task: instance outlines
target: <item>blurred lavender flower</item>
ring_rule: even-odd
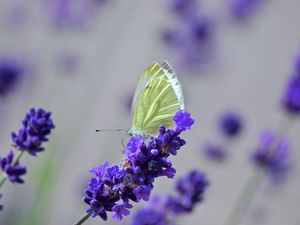
[[[24,183],[24,180],[20,177],[26,174],[27,170],[25,166],[21,165],[20,165],[18,161],[14,162],[13,159],[14,159],[14,155],[12,150],[9,150],[9,151],[6,157],[0,157],[0,168],[4,173],[7,178],[12,182],[21,184]]]
[[[276,136],[275,132],[267,130],[262,133],[257,147],[255,151],[252,156],[253,162],[258,166],[265,169],[267,171],[275,178],[282,176],[286,172],[289,167],[290,145],[286,139],[282,138]]]
[[[230,137],[234,137],[238,135],[241,132],[242,128],[242,121],[241,117],[237,114],[233,112],[226,112],[222,114],[221,115],[219,119],[219,126],[220,130],[225,136]]]
[[[10,56],[5,56],[0,58],[0,96],[5,96],[7,93],[12,91],[16,84],[20,79],[22,74],[24,73],[24,69],[20,62],[14,57]]]
[[[293,115],[296,115],[300,113],[300,72],[299,74],[292,76],[288,82],[286,87],[282,101],[283,108],[289,113]]]
[[[162,196],[158,196],[151,201],[147,206],[138,210],[135,214],[131,223],[133,225],[169,225],[174,224],[174,219],[182,214],[189,213],[193,211],[195,207],[198,203],[202,202],[204,193],[208,185],[208,181],[205,175],[200,171],[196,170],[192,170],[184,176],[179,179],[176,183],[174,189],[175,194],[171,195]]]
[[[98,1],[94,0],[79,0],[75,1],[71,0],[45,0],[46,5],[45,6],[46,9],[49,10],[53,23],[58,27],[79,27],[87,23],[88,20],[94,15],[95,15],[94,11],[96,7],[98,4],[106,2],[105,0]]]
[[[134,216],[131,221],[131,225],[170,225],[174,224],[170,222],[165,214],[165,211],[157,208],[158,205],[153,203],[148,205],[150,206],[138,209],[135,213]]]
[[[249,18],[250,15],[254,13],[258,6],[261,2],[260,0],[230,0],[229,5],[228,3],[230,13],[232,17],[238,20],[238,21],[242,21],[248,18]]]
[[[207,158],[211,160],[220,162],[225,160],[227,158],[227,154],[226,147],[227,146],[229,141],[232,141],[234,137],[237,137],[240,133],[242,129],[242,121],[241,117],[237,114],[228,110],[220,115],[217,122],[218,122],[218,127],[221,132],[221,134],[226,137],[222,139],[221,139],[219,143],[215,141],[213,142],[209,142],[203,146],[203,152]]]
[[[96,175],[92,178],[86,191],[84,202],[89,205],[87,211],[92,217],[99,216],[104,220],[107,220],[107,211],[114,212],[113,218],[119,220],[124,216],[129,215],[129,210],[132,206],[129,202],[129,200],[136,202],[143,200],[148,201],[153,187],[154,178],[165,176],[169,178],[173,178],[176,171],[169,159],[169,155],[176,155],[178,151],[186,142],[179,137],[180,133],[185,130],[190,128],[194,121],[186,111],[178,111],[174,117],[177,126],[172,130],[168,130],[164,127],[160,126],[156,137],[151,136],[147,143],[142,137],[138,136],[130,138],[127,145],[128,149],[124,153],[126,157],[121,165],[110,165],[105,163],[99,167],[94,168],[90,171]]]
[[[210,159],[216,161],[223,161],[225,160],[227,155],[226,152],[222,146],[220,145],[215,144],[211,143],[208,143],[204,145],[203,149],[205,156],[206,156]]]
[[[197,0],[171,0],[170,3],[169,7],[172,13],[183,18],[183,19],[188,18],[197,14],[198,8],[199,7],[198,4]]]
[[[213,32],[213,24],[211,19],[207,17],[200,13],[197,1],[193,0],[175,0],[170,3],[171,12],[179,19],[180,23],[179,27],[173,28],[166,28],[162,33],[162,39],[176,54],[180,63],[186,67],[194,69],[200,67],[204,63],[208,61],[212,58],[213,54],[214,43]]]
[[[30,154],[35,156],[39,152],[43,151],[42,143],[49,140],[45,137],[50,134],[52,129],[55,127],[51,118],[51,113],[46,111],[42,108],[36,109],[32,108],[26,115],[25,119],[22,122],[23,126],[17,133],[13,132],[12,137],[13,142],[19,151],[26,151]]]

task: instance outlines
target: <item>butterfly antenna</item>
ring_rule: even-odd
[[[117,132],[123,131],[127,132],[129,130],[123,129],[96,129],[95,132],[103,132],[101,131],[108,132],[112,132],[116,131]]]

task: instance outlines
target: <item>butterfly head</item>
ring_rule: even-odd
[[[132,129],[129,130],[128,133],[129,136],[134,136],[132,137],[138,136],[142,136],[145,140],[148,136],[149,138],[149,134],[141,130],[132,128]]]

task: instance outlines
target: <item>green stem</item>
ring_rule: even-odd
[[[252,177],[250,177],[245,186],[239,198],[238,197],[238,201],[233,208],[229,216],[225,222],[225,225],[235,225],[240,224],[242,217],[252,198],[254,197],[255,193],[261,182],[263,177],[263,170],[262,172],[260,168],[257,168]]]
[[[73,225],[80,225],[84,223],[84,222],[90,218],[91,214],[92,213],[88,213],[86,214],[80,218],[80,220]]]
[[[25,151],[19,151],[19,152],[17,157],[12,164],[13,167],[16,165],[23,155]],[[0,182],[0,189],[1,189],[7,179],[7,176],[4,174]]]

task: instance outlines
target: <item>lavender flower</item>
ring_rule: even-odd
[[[18,150],[22,151],[26,151],[30,154],[35,156],[39,152],[43,151],[42,143],[48,141],[47,137],[51,132],[51,130],[55,127],[51,118],[51,113],[46,111],[41,108],[37,109],[32,108],[27,114],[25,118],[22,122],[23,126],[17,133],[13,132],[12,137],[13,142]]]
[[[194,209],[195,205],[203,200],[203,196],[204,192],[208,185],[208,181],[206,178],[205,174],[197,170],[192,170],[185,176],[180,178],[176,183],[175,188],[176,193],[177,191],[177,196],[173,196],[169,197],[165,204],[166,204],[165,207],[169,208],[172,212],[177,214],[178,215],[184,213],[192,212]]]
[[[182,30],[177,42],[178,43],[175,47],[179,55],[179,59],[183,65],[185,65],[191,68],[195,68],[200,67],[206,62],[212,58],[213,54],[214,43],[213,30],[213,24],[210,18],[201,15],[197,15],[184,22]]]
[[[232,16],[233,17],[236,19],[240,20],[244,20],[248,18],[255,10],[260,2],[260,0],[231,0],[229,4],[229,9]]]
[[[171,11],[179,20],[179,26],[174,28],[167,28],[163,31],[162,36],[162,40],[173,50],[177,53],[178,59],[181,64],[190,68],[197,68],[201,66],[211,58],[213,54],[213,27],[212,20],[204,15],[199,11],[199,7],[196,0],[175,0],[170,3],[170,7]]]
[[[123,220],[122,219],[123,214],[125,216],[129,215],[130,213],[128,209],[132,208],[132,205],[128,203],[124,203],[122,204],[113,206],[112,209],[112,210],[114,213],[113,218],[119,221]]]
[[[141,208],[136,211],[133,218],[131,222],[131,225],[172,225],[172,224],[168,219],[166,215],[164,210],[160,208],[158,210],[157,206],[152,203],[147,207]]]
[[[203,200],[203,195],[208,185],[208,182],[205,175],[200,171],[196,170],[192,170],[184,176],[179,179],[176,183],[174,189],[175,194],[173,195],[159,196],[153,199],[152,202],[145,207],[138,210],[137,211],[134,216],[131,225],[169,225],[173,224],[173,219],[183,214],[192,212],[197,204]]]
[[[198,5],[197,0],[171,0],[170,3],[170,10],[176,15],[183,18],[187,18],[196,14],[197,13]]]
[[[226,151],[225,151],[222,146],[216,144],[210,143],[208,143],[204,145],[203,150],[205,155],[210,159],[216,161],[221,161],[225,160],[226,156]]]
[[[25,166],[19,164],[19,163],[17,160],[14,164],[13,162],[14,156],[12,149],[11,151],[10,149],[6,157],[0,157],[0,168],[4,173],[5,175],[11,182],[16,183],[20,183],[20,184],[24,183],[24,180],[20,177],[26,174],[27,170]]]
[[[185,130],[190,128],[194,121],[186,111],[178,111],[174,117],[177,126],[172,130],[168,130],[164,127],[160,126],[156,137],[150,137],[148,143],[140,136],[130,138],[127,145],[128,149],[124,151],[125,157],[121,165],[110,165],[106,163],[98,167],[94,168],[90,171],[95,175],[90,181],[89,185],[85,193],[84,202],[90,206],[86,210],[92,217],[99,216],[104,220],[107,220],[107,212],[114,212],[113,218],[119,220],[124,216],[129,215],[129,210],[132,206],[128,201],[138,202],[142,200],[148,201],[152,190],[155,178],[165,176],[169,178],[173,178],[176,171],[169,159],[169,155],[176,155],[178,150],[185,144],[185,141],[179,137],[180,133]]]
[[[4,157],[0,157],[0,169],[4,173],[0,181],[0,188],[2,187],[7,179],[13,183],[17,183],[21,184],[25,181],[20,177],[26,174],[27,170],[25,166],[20,164],[20,160],[23,155],[26,151],[32,155],[36,155],[36,153],[45,149],[42,147],[42,143],[48,141],[46,137],[51,131],[55,127],[50,117],[52,114],[42,109],[34,110],[36,109],[31,109],[23,121],[23,127],[19,131],[18,135],[13,132],[12,135],[12,139],[14,143],[13,147],[20,151],[18,155],[15,159],[13,150],[9,150],[8,154]],[[3,208],[0,204],[0,210]]]
[[[284,107],[285,111],[292,115],[296,115],[300,113],[300,74],[298,74],[291,77],[287,84],[282,101],[283,109]]]
[[[222,133],[228,137],[234,137],[238,135],[241,131],[242,127],[242,121],[241,117],[237,114],[232,112],[226,112],[222,114],[219,119],[219,127]]]
[[[68,0],[45,0],[45,7],[50,13],[53,23],[58,27],[79,27],[85,25],[95,13],[94,12],[98,5],[107,1],[105,0],[101,0],[97,1],[93,0],[80,0],[76,1]]]
[[[191,128],[190,127],[194,124],[194,119],[190,117],[190,113],[186,112],[187,111],[179,110],[175,115],[173,119],[176,123],[178,129],[182,131],[184,131]]]
[[[276,136],[274,132],[269,130],[265,130],[262,134],[260,138],[259,143],[252,157],[253,160],[256,165],[264,169],[270,173],[275,178],[287,171],[289,164],[289,156],[290,146],[289,142],[285,139]]]
[[[1,58],[0,59],[0,97],[1,95],[3,96],[10,92],[13,89],[20,78],[24,71],[24,69],[22,66],[15,58],[11,57],[3,57]]]

